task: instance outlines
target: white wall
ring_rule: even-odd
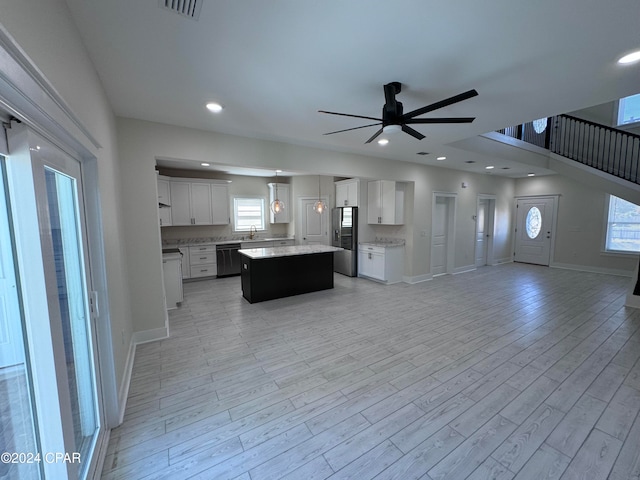
[[[603,253],[605,221],[605,208],[606,192],[584,187],[583,185],[563,175],[546,176],[516,180],[516,196],[541,195],[559,195],[557,231],[555,233],[555,249],[552,264],[604,272],[632,274],[637,262],[637,257]]]
[[[121,185],[117,153],[115,120],[99,79],[84,47],[64,1],[60,0],[31,0],[27,1],[0,1],[0,22],[62,97],[87,131],[102,146],[97,151],[97,164],[103,229],[105,233],[103,238],[106,258],[106,269],[109,294],[108,304],[110,312],[116,374],[118,381],[123,377],[132,328],[128,279],[124,251],[125,245],[121,219]]]
[[[252,139],[119,117],[117,122],[123,186],[123,201],[127,206],[125,213],[125,236],[132,294],[133,298],[145,298],[144,303],[132,305],[136,331],[153,329],[162,326],[162,289],[160,273],[159,229],[156,218],[157,207],[155,170],[156,158],[181,158],[185,160],[312,173],[327,176],[354,177],[412,182],[406,213],[413,221],[403,227],[406,241],[405,276],[414,279],[428,278],[429,272],[432,191],[458,192],[458,206],[456,244],[456,267],[472,266],[474,262],[475,213],[478,194],[494,194],[497,198],[496,237],[494,241],[496,248],[495,259],[511,258],[511,222],[515,181],[511,179],[467,173],[447,169],[304,147],[269,141]],[[371,233],[375,236],[388,236],[396,233],[397,227],[372,227]],[[468,182],[469,188],[460,188],[463,181]],[[307,183],[310,190],[313,183],[313,175]],[[329,183],[325,181],[322,186],[324,192]],[[294,187],[294,197],[298,190]]]

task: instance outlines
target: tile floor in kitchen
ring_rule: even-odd
[[[240,277],[186,283],[183,307],[170,313],[171,338],[137,347],[124,423],[112,432],[102,479],[340,479],[526,479],[541,478],[630,479],[640,475],[640,311],[623,307],[630,278],[518,264],[506,264],[413,285],[403,284],[388,286],[335,274],[335,289],[250,305],[241,296]]]

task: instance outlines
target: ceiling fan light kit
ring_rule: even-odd
[[[379,130],[370,137],[365,143],[370,143],[383,133],[392,134],[402,131],[419,140],[426,137],[422,134],[408,125],[413,124],[471,123],[476,117],[451,117],[429,118],[415,118],[421,115],[477,96],[478,92],[474,89],[404,114],[402,103],[396,100],[396,95],[401,92],[401,82],[392,82],[384,85],[385,103],[382,110],[382,118],[379,118],[320,110],[320,113],[372,120],[378,122],[357,127],[330,132],[323,135],[330,135],[373,126],[382,126]]]

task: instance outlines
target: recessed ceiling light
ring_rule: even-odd
[[[205,167],[209,167],[211,165],[208,163],[203,163],[205,162],[201,163],[201,166]]]
[[[535,173],[528,173],[527,175],[528,177],[532,177],[535,176]]]
[[[277,173],[282,173],[282,170],[278,169],[274,171]]]
[[[640,50],[629,53],[620,58],[617,62],[619,64],[627,64],[634,63],[638,61],[640,61]]]
[[[215,102],[211,102],[206,104],[206,108],[212,112],[214,113],[218,113],[222,111],[223,110],[223,106],[220,104]]]
[[[378,144],[382,146],[388,145],[389,141],[388,139],[380,139],[379,141],[378,139]]]
[[[496,168],[495,167],[491,165],[489,166],[484,167],[488,170]]]
[[[438,161],[442,161],[446,159],[446,156],[439,156],[441,157],[437,157],[436,160]]]

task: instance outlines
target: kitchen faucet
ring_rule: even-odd
[[[249,236],[250,239],[254,239],[254,238],[257,234],[257,230],[255,226],[256,225],[251,225],[250,229]]]

